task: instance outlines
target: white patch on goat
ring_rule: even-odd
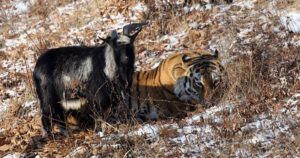
[[[72,73],[63,73],[61,77],[63,84],[67,87],[71,85],[73,81],[80,82],[84,82],[88,80],[91,73],[92,73],[93,69],[92,59],[90,56],[83,61],[81,62],[79,67]]]
[[[130,40],[131,42],[130,38],[124,35],[120,35],[120,36],[117,40],[117,42],[123,45],[125,45],[130,44]]]
[[[62,76],[64,77],[62,77],[65,82],[70,82],[71,80],[70,76],[64,75]]]
[[[77,99],[73,100],[64,100],[60,102],[64,109],[68,111],[69,110],[77,110],[81,108],[82,106],[86,104],[86,100],[84,99]]]
[[[117,70],[117,66],[115,61],[114,56],[113,48],[111,46],[107,45],[105,52],[105,65],[104,72],[108,78],[112,81],[115,76]]]
[[[90,57],[87,58],[83,61],[78,69],[77,68],[76,76],[79,80],[83,81],[87,81],[89,77],[90,74],[93,70],[92,58]]]
[[[62,80],[65,86],[69,85],[69,84],[71,81],[71,77],[66,75],[62,75]]]

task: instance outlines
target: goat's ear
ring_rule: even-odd
[[[117,34],[116,30],[112,30],[108,35],[106,38],[103,38],[99,37],[99,39],[100,39],[106,43],[110,43],[112,40],[117,38]]]
[[[112,39],[112,40],[117,38],[118,36],[117,31],[116,30],[112,30],[109,35],[110,39]]]
[[[144,25],[148,24],[147,22],[143,22],[141,23],[135,23],[127,25],[123,27],[123,34],[129,37],[130,37],[132,43],[134,41],[136,37],[142,29]],[[131,35],[129,34],[132,32],[134,31],[136,32]]]
[[[138,31],[133,34],[134,35],[129,36],[131,40],[131,42],[133,42],[141,30],[142,29],[141,27]]]
[[[109,36],[105,38],[102,38],[100,37],[98,38],[106,43],[109,43],[111,39],[111,37]]]

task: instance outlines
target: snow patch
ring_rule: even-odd
[[[29,3],[25,1],[21,1],[15,5],[16,10],[15,11],[15,12],[20,14],[25,13],[28,11],[29,7]]]
[[[0,117],[1,115],[0,120],[1,120],[9,107],[9,105],[1,101],[0,104]]]
[[[153,138],[158,137],[159,133],[159,129],[158,129],[157,125],[152,125],[146,124],[142,126],[142,127],[135,131],[130,132],[129,135],[137,135],[139,136],[146,135]]]
[[[18,95],[18,94],[15,90],[9,89],[7,89],[5,93],[10,97],[17,97]]]
[[[163,42],[168,44],[165,44],[165,49],[167,50],[174,49],[176,46],[177,45],[179,44],[179,38],[180,40],[182,36],[183,37],[186,33],[185,31],[175,34],[171,35],[165,35],[159,39],[161,40],[159,41],[165,41]]]
[[[300,33],[300,12],[290,12],[285,15],[281,17],[281,22],[285,27],[291,31],[295,32],[296,33]]]
[[[104,133],[100,131],[96,134],[96,135],[100,137],[104,137]]]
[[[270,148],[275,144],[273,143],[281,144],[279,139],[286,139],[289,141],[295,141],[296,138],[291,130],[293,126],[294,127],[297,126],[299,122],[298,119],[297,114],[299,113],[297,105],[297,101],[300,100],[300,98],[298,98],[300,95],[299,93],[295,93],[291,98],[286,101],[284,108],[281,109],[279,114],[275,115],[270,115],[266,113],[261,114],[253,118],[257,118],[252,122],[247,124],[243,127],[241,128],[241,132],[252,133],[252,137],[243,141],[246,144],[250,143],[254,145],[258,144],[262,145],[266,148]]]
[[[148,7],[142,3],[141,4],[140,2],[136,4],[132,9],[132,10],[137,11],[145,12],[148,11]]]
[[[27,117],[34,117],[38,112],[37,107],[36,109],[37,105],[36,107],[37,101],[35,100],[30,100],[32,101],[27,101],[23,104],[22,105],[23,108],[27,110],[25,111],[28,111],[26,114]]]
[[[19,153],[14,153],[12,154],[8,154],[2,158],[19,158],[23,156]]]
[[[129,15],[131,20],[142,20],[144,19],[139,19],[139,17],[144,15],[147,14],[148,14],[149,10],[147,6],[144,3],[138,2],[135,6],[131,7],[130,10]],[[143,18],[142,16],[141,18]]]
[[[238,148],[237,150],[236,148],[235,155],[237,157],[243,157],[243,158],[247,157],[251,157],[251,154],[247,149],[243,148]]]
[[[22,106],[26,108],[33,108],[36,103],[35,99],[34,101],[26,101]]]
[[[27,35],[25,34],[21,34],[18,38],[14,39],[6,39],[5,41],[5,45],[7,48],[7,50],[11,50],[11,49],[21,45],[22,44],[24,44],[28,42],[27,39]]]
[[[85,154],[85,153],[87,149],[88,148],[80,146],[76,148],[72,151],[70,151],[72,152],[65,157],[67,158],[77,157],[83,154]]]
[[[122,29],[124,25],[125,23],[126,25],[125,18],[121,13],[118,13],[116,16],[112,15],[110,15],[110,17],[112,20],[119,21],[113,25],[112,25],[108,28],[112,30],[115,29]]]
[[[248,34],[252,32],[253,32],[253,27],[248,27],[250,28],[243,29],[238,33],[238,37],[243,38],[247,37]]]
[[[204,149],[214,147],[217,142],[215,138],[214,140],[214,131],[210,125],[205,125],[201,127],[197,126],[186,126],[181,129],[178,129],[178,131],[180,135],[179,137],[173,138],[171,140],[178,144],[180,144],[180,148],[178,149],[184,153],[192,153],[197,155],[203,152]]]
[[[4,78],[8,77],[8,74],[10,73],[6,72],[2,72],[1,74],[0,72],[0,77],[1,79]]]
[[[225,111],[229,111],[227,112],[232,113],[233,110],[235,106],[233,104],[227,103],[228,104],[221,105],[217,105],[206,110],[203,113],[195,115],[188,119],[187,118],[187,123],[190,124],[195,123],[193,122],[198,122],[203,119],[205,120],[210,119],[215,123],[221,123],[223,120],[216,115],[214,115],[218,112]]]
[[[59,7],[58,6],[57,10],[60,16],[61,15],[70,15],[75,11],[74,7],[76,7],[71,3],[65,6]]]
[[[235,3],[235,5],[243,7],[241,8],[243,9],[250,9],[254,8],[255,4],[254,6],[254,2],[257,0],[245,0]]]
[[[190,7],[186,6],[184,8],[185,13],[188,13],[194,11],[199,11],[201,9],[201,5],[199,3],[195,3],[197,4],[194,4],[191,6]]]

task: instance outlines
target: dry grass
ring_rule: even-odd
[[[236,103],[233,112],[223,111],[215,113],[225,121],[217,123],[210,119],[202,119],[192,125],[198,126],[211,125],[217,132],[216,137],[220,139],[241,142],[254,134],[249,131],[241,131],[242,127],[254,120],[256,116],[265,112],[272,112],[275,116],[282,107],[282,100],[289,97],[300,88],[300,59],[299,48],[291,44],[284,44],[294,38],[299,38],[299,35],[286,31],[284,27],[278,28],[286,34],[282,37],[272,30],[272,26],[280,26],[279,17],[268,13],[263,13],[247,18],[251,10],[243,10],[237,6],[232,6],[229,13],[216,18],[214,22],[208,22],[220,11],[217,7],[207,11],[193,11],[189,13],[185,13],[182,6],[178,5],[173,1],[156,5],[151,1],[142,1],[149,7],[149,12],[140,13],[139,20],[150,20],[150,25],[144,29],[138,37],[136,45],[138,53],[145,51],[165,53],[165,44],[170,41],[159,41],[162,36],[187,32],[187,36],[179,37],[179,43],[174,50],[207,48],[210,40],[215,42],[224,60],[234,56],[226,65],[226,71],[224,91],[220,102],[230,101]],[[178,130],[170,127],[162,127],[159,131],[159,138],[152,139],[147,136],[131,136],[127,134],[143,126],[136,122],[132,124],[107,124],[101,125],[103,132],[107,135],[113,135],[109,141],[95,135],[94,131],[85,131],[75,132],[68,138],[57,136],[52,140],[44,142],[39,139],[41,126],[38,115],[31,117],[25,117],[27,112],[22,106],[25,100],[35,100],[30,77],[32,67],[28,68],[26,73],[9,72],[9,79],[1,81],[0,92],[4,94],[6,89],[16,88],[25,81],[27,89],[20,91],[20,96],[15,98],[8,94],[1,95],[1,99],[10,98],[12,107],[5,115],[6,117],[1,127],[8,130],[0,133],[0,144],[1,150],[0,155],[4,155],[10,151],[50,157],[58,155],[67,155],[80,146],[80,151],[74,157],[85,157],[96,155],[103,157],[145,157],[164,156],[168,152],[170,157],[178,156],[188,156],[180,150],[180,144],[173,143],[170,139],[179,136]],[[35,58],[48,48],[74,44],[92,45],[96,31],[108,31],[103,29],[102,25],[111,25],[115,22],[111,17],[120,13],[126,17],[130,14],[130,7],[137,3],[137,1],[99,1],[95,0],[80,4],[81,8],[75,8],[71,15],[65,14],[60,15],[54,12],[55,8],[65,6],[71,3],[78,3],[67,0],[50,2],[39,0],[31,8],[29,15],[38,17],[43,20],[55,19],[61,22],[56,32],[52,32],[52,26],[48,23],[39,24],[34,19],[32,23],[33,27],[39,28],[41,24],[43,28],[36,33],[26,33],[32,46],[19,46],[7,55],[0,52],[0,59],[10,59],[16,62],[20,57],[25,61],[30,57],[25,53],[33,50]],[[239,148],[245,148],[251,151],[263,151],[263,147],[241,143],[229,145],[219,150],[224,151],[224,156],[233,155]],[[68,33],[70,27],[79,28],[93,21],[95,17],[107,17],[109,21],[102,21],[98,19],[94,27],[82,29],[71,37],[61,37]],[[5,38],[15,38],[20,35],[8,30],[15,26],[15,21],[5,23],[1,30]],[[276,7],[285,8],[289,6],[293,9],[299,6],[298,2],[290,0],[278,2]],[[283,136],[281,142],[295,151],[299,150],[299,141],[290,142]],[[237,35],[245,28],[253,26],[252,31],[247,34],[247,38],[241,38]],[[281,148],[279,143],[275,153],[286,157],[291,151]],[[211,148],[206,148],[203,157],[213,157],[218,156]],[[265,1],[257,1],[255,9],[259,10],[269,4]],[[152,123],[161,126],[170,123],[175,123],[171,119]],[[271,24],[262,23],[259,18],[262,14],[271,20]],[[205,23],[205,25],[194,28],[189,27],[190,22]],[[236,15],[241,17],[238,21],[234,21],[229,15]],[[186,125],[185,119],[178,122],[180,128]],[[296,126],[293,130],[299,136],[299,130]],[[203,108],[197,111],[201,113],[207,109]],[[9,21],[4,16],[1,21]],[[235,41],[235,43],[228,43],[228,41]],[[193,146],[188,143],[184,146]],[[259,34],[262,38],[256,38]],[[0,70],[5,69],[1,65]]]

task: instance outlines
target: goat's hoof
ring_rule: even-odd
[[[46,140],[48,140],[48,138],[51,133],[46,131],[46,130],[43,129],[42,131],[42,135],[41,139]]]
[[[69,131],[65,128],[62,127],[59,129],[59,133],[64,136],[67,137],[69,137],[70,136]]]

